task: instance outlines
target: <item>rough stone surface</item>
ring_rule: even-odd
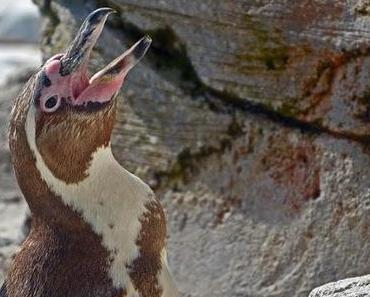
[[[172,41],[162,36],[163,42],[186,49],[186,53],[195,71],[194,78],[211,90],[219,92],[241,103],[254,102],[283,115],[300,119],[335,133],[349,134],[354,137],[369,138],[369,80],[370,21],[367,1],[352,0],[348,1],[323,0],[305,1],[268,0],[254,1],[242,0],[230,1],[216,0],[196,1],[174,0],[159,1],[137,0],[107,0],[97,2],[103,4],[114,4],[121,14],[121,19],[126,26],[133,26],[141,31],[154,32],[154,37],[162,32],[171,33]]]
[[[309,297],[366,297],[370,296],[370,274],[362,277],[351,278],[335,282],[330,283],[315,289],[310,293]]]
[[[130,73],[120,97],[119,115],[113,143],[114,152],[121,164],[141,177],[157,191],[167,212],[169,224],[169,261],[183,296],[192,297],[300,297],[307,296],[312,289],[327,282],[370,272],[370,210],[369,89],[370,3],[366,1],[303,1],[268,0],[256,1],[187,1],[177,0],[49,1],[35,0],[42,10],[44,18],[44,36],[42,43],[44,58],[63,50],[84,17],[96,7],[110,5],[120,12],[111,18],[94,52],[93,70],[100,68],[143,35],[150,34],[153,39],[153,46],[144,61]]]

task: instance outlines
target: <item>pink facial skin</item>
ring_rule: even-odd
[[[63,75],[61,74],[62,62],[64,58],[64,54],[59,54],[54,56],[47,61],[44,66],[44,72],[46,82],[40,91],[40,99],[41,109],[46,112],[53,112],[60,106],[60,102],[64,98],[68,104],[76,106],[83,106],[90,102],[96,102],[103,103],[111,100],[121,87],[127,74],[137,63],[144,55],[148,48],[151,42],[150,38],[146,36],[133,45],[133,46],[101,70],[95,74],[89,79],[87,68],[87,59],[82,62],[70,73]]]
[[[96,79],[89,81],[86,69],[83,68],[69,75],[61,76],[60,71],[61,64],[57,58],[59,58],[63,55],[57,55],[47,61],[44,67],[45,74],[51,82],[51,86],[43,88],[40,100],[42,108],[46,100],[52,96],[56,96],[59,98],[64,98],[68,99],[68,103],[74,105],[84,105],[90,102],[106,102],[111,100],[114,95],[121,87],[123,83],[125,75],[125,71],[121,71],[116,75],[109,77],[96,78]]]
[[[111,100],[114,95],[121,87],[123,83],[124,79],[124,75],[115,77],[111,80],[104,80],[94,81],[85,89],[83,91],[75,100],[75,104],[79,105],[83,104],[87,102],[98,102],[103,103]]]
[[[50,97],[56,96],[59,101],[63,98],[68,98],[70,95],[70,89],[69,87],[70,83],[70,79],[67,77],[62,77],[59,72],[61,65],[58,59],[62,55],[56,55],[51,58],[45,63],[44,68],[44,73],[50,81],[50,86],[43,86],[41,91],[40,104],[40,108],[44,111],[51,112],[45,108],[45,103]]]

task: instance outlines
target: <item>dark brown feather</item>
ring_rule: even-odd
[[[24,90],[16,99],[11,117],[9,139],[12,161],[19,185],[30,207],[32,218],[31,232],[13,261],[6,279],[6,288],[4,285],[0,297],[124,297],[126,293],[124,287],[118,288],[114,286],[108,271],[114,255],[103,246],[102,239],[82,217],[80,213],[65,204],[61,198],[52,191],[42,178],[27,140],[25,126],[26,116],[32,101],[35,84],[35,79],[31,78]],[[91,160],[91,156],[97,148],[108,145],[115,118],[116,104],[114,100],[92,112],[76,110],[71,106],[66,106],[52,114],[36,114],[36,140],[37,147],[45,163],[56,177],[68,183],[77,183],[86,177],[86,172]],[[165,246],[166,226],[163,210],[159,202],[152,197],[152,202],[146,205],[147,212],[140,219],[141,231],[136,241],[140,254],[127,268],[134,287],[144,297],[160,297],[162,290],[158,283],[158,276],[162,268],[161,253]]]

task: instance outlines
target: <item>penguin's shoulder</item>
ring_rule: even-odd
[[[0,290],[0,297],[7,297],[7,293],[6,286],[5,281]]]

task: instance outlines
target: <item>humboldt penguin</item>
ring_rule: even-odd
[[[115,120],[117,95],[129,70],[144,56],[152,41],[147,35],[93,76],[89,76],[87,68],[91,52],[112,9],[101,8],[91,13],[82,24],[75,38],[65,52],[51,57],[30,79],[15,101],[11,114],[9,141],[12,162],[18,183],[31,211],[32,223],[30,233],[13,259],[4,283],[0,291],[0,297],[179,297],[168,267],[166,256],[166,223],[163,209],[149,186],[140,179],[123,168],[114,158],[111,148],[111,135]]]

